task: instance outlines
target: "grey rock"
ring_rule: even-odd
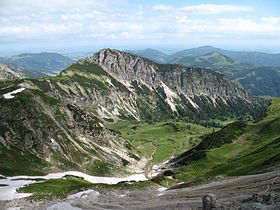
[[[203,210],[209,210],[213,209],[217,207],[217,201],[215,195],[211,194],[206,194],[208,195],[203,196],[202,200],[203,204]]]

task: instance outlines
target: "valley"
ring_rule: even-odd
[[[234,188],[233,193],[237,193],[234,182],[243,190],[245,180],[251,183],[259,177],[265,177],[268,181],[274,178],[278,168],[280,145],[280,108],[280,98],[261,98],[249,94],[221,74],[199,67],[186,67],[175,64],[159,64],[128,53],[110,49],[103,49],[90,57],[81,59],[64,69],[58,76],[38,79],[24,78],[0,81],[0,167],[1,181],[0,192],[10,187],[5,185],[14,178],[20,178],[23,183],[11,189],[20,193],[32,193],[30,197],[0,202],[0,208],[14,207],[56,209],[55,204],[64,208],[82,209],[97,204],[101,209],[112,208],[140,208],[141,202],[152,198],[145,208],[156,208],[160,205],[164,208],[182,208],[185,204],[192,208],[201,207],[201,197],[206,193],[210,192],[218,195],[219,199],[230,200],[230,194],[224,188]],[[242,208],[242,199],[248,199],[250,193],[264,189],[261,183],[237,199]],[[92,181],[87,178],[93,176],[100,180],[119,180],[110,182]],[[70,195],[79,192],[81,196],[65,199]],[[45,179],[55,173],[61,173],[51,179]],[[278,183],[273,190],[277,194]],[[88,195],[92,201],[84,200]],[[67,171],[73,171],[65,177]],[[221,206],[228,205],[220,201]]]

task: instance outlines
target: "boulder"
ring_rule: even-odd
[[[203,210],[210,210],[216,208],[217,201],[216,198],[213,194],[208,194],[204,196],[203,196],[202,200],[203,204]]]

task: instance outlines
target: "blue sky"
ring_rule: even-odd
[[[241,50],[256,50],[274,52],[280,52],[280,0],[212,0],[207,1],[191,0],[78,0],[0,0],[0,56],[25,52],[36,52],[41,51],[64,52],[94,51],[101,48],[109,47],[121,49],[141,49],[149,47],[164,50],[177,50],[205,45],[211,45],[228,49]]]

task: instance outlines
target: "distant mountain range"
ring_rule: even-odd
[[[61,70],[65,68],[73,62],[72,60],[66,57],[56,53],[51,53],[43,52],[41,53],[27,53],[13,56],[5,57],[1,57],[0,59],[0,63],[4,63],[10,65],[23,68],[32,70],[43,73],[49,75],[57,75]]]
[[[250,93],[256,95],[280,96],[280,67],[280,58],[280,54],[272,54],[257,52],[253,52],[231,51],[209,46],[205,46],[203,47],[189,49],[177,52],[171,55],[168,55],[156,50],[148,49],[137,51],[131,51],[131,53],[154,61],[160,63],[168,63],[179,64],[185,66],[190,66],[206,68],[222,73],[230,79],[238,84]]]
[[[280,53],[276,54],[272,54],[260,52],[241,51],[237,51],[225,50],[220,48],[216,48],[211,46],[203,46],[201,47],[183,50],[170,55],[168,55],[159,51],[150,48],[142,50],[128,51],[129,52],[138,56],[146,58],[154,61],[160,63],[168,63],[173,60],[179,57],[192,56],[199,56],[207,54],[214,52],[218,52],[236,61],[239,61],[251,64],[258,66],[265,66],[280,67]]]

